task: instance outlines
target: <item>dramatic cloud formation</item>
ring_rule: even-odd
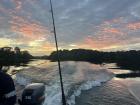
[[[59,44],[60,48],[62,49],[66,48],[67,49],[80,48],[102,50],[110,51],[119,50],[132,50],[130,49],[140,50],[140,1],[138,0],[79,0],[52,0],[54,9],[55,21]],[[54,38],[51,32],[53,31],[50,10],[49,0],[0,0],[0,46],[18,46],[25,49],[29,50],[33,54],[38,55],[45,54],[49,53],[55,49],[54,42]]]

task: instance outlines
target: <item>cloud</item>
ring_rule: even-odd
[[[128,49],[132,48],[139,49],[138,44],[140,40],[140,19],[139,12],[140,14],[139,7],[140,1],[138,0],[79,0],[53,0],[54,13],[58,40],[59,46],[61,48],[65,48],[69,49],[74,48],[87,48],[104,50],[107,49],[123,49],[123,45],[126,50],[128,45]],[[55,47],[53,43],[54,43],[54,36],[50,33],[53,29],[52,26],[52,22],[51,15],[49,11],[50,9],[49,0],[0,0],[0,38],[6,38],[3,40],[9,40],[17,42],[13,44],[10,44],[14,46],[18,43],[19,47],[30,50],[32,53],[36,54],[48,52],[52,51]]]
[[[79,43],[78,47],[79,46],[81,48],[92,49],[97,50],[101,50],[106,48],[107,47],[117,46],[117,43],[115,43],[114,42],[116,41],[112,40],[107,41],[105,40],[100,40],[102,39],[97,40],[95,37],[95,39],[91,37],[87,37],[84,41],[85,42]],[[112,43],[114,43],[113,46]]]
[[[46,37],[47,39],[47,37],[50,33],[48,29],[47,28],[47,27],[42,26],[40,23],[34,22],[29,21],[23,18],[18,16],[14,16],[12,20],[11,22],[10,20],[11,25],[11,29],[12,31],[20,34],[21,35],[23,36],[20,36],[28,40],[34,40]]]
[[[140,42],[140,36],[138,35],[139,31],[139,22],[132,23],[130,22],[126,22],[124,17],[120,17],[122,18],[115,19],[108,21],[103,22],[103,23],[98,26],[94,27],[94,32],[93,36],[92,34],[87,35],[80,43],[76,44],[81,48],[93,49],[100,50],[108,50],[106,49],[110,50],[108,51],[116,49],[120,50],[122,47],[122,50],[124,50],[123,46],[125,46],[125,49],[130,49],[130,48],[126,48],[126,46],[130,47],[131,43],[133,45]],[[139,48],[135,46],[131,46],[131,50],[132,49],[133,49],[132,47]]]
[[[22,8],[22,4],[21,0],[13,0],[13,2],[14,2],[16,6],[16,10],[18,10]]]
[[[129,23],[127,26],[128,29],[135,31],[140,29],[140,22],[136,22],[138,23]]]
[[[12,43],[12,40],[10,39],[4,38],[0,38],[0,47],[6,46],[10,46],[8,45]]]

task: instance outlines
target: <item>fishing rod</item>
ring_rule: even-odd
[[[52,0],[50,0],[51,11],[53,26],[53,33],[54,35],[56,48],[57,54],[58,65],[60,80],[61,87],[62,97],[62,101],[63,105],[66,105],[66,101],[65,96],[63,83],[62,72],[61,73],[62,70],[61,69],[60,58],[58,46],[57,35],[56,31],[55,22],[54,16],[53,7]]]

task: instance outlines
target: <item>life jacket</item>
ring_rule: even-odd
[[[14,83],[11,77],[7,74],[1,71],[0,72],[0,105],[14,105],[16,102],[16,93]]]

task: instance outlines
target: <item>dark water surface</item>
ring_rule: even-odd
[[[140,103],[133,97],[135,96],[132,96],[127,88],[122,82],[123,81],[115,80],[114,79],[110,81],[106,83],[105,83],[100,87],[95,87],[87,91],[83,91],[81,95],[80,96],[76,98],[76,105],[140,105]]]

